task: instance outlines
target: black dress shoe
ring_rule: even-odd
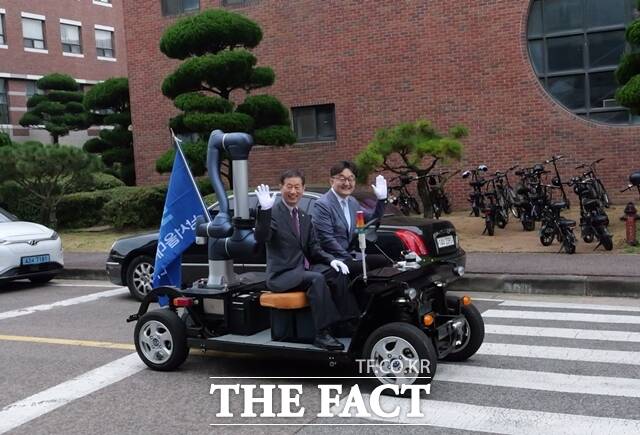
[[[318,332],[316,336],[313,344],[317,347],[331,351],[339,351],[344,350],[344,345],[331,335],[330,335],[328,330],[325,329]]]

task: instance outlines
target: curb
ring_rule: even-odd
[[[454,291],[500,292],[505,293],[536,294],[551,294],[581,296],[599,296],[640,298],[640,279],[636,277],[612,277],[573,275],[517,275],[478,273],[467,273],[459,280],[449,285],[448,289]]]
[[[611,277],[576,275],[553,275],[466,273],[463,277],[448,286],[448,290],[457,291],[493,292],[527,294],[548,294],[578,296],[599,296],[640,298],[640,277]],[[59,278],[85,280],[108,280],[108,276],[105,270],[71,268],[65,269],[58,276]]]
[[[56,277],[66,279],[89,280],[108,280],[108,276],[105,270],[88,269],[68,268],[64,268]]]

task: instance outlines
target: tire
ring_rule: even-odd
[[[443,197],[442,205],[442,209],[446,215],[451,214],[452,210],[451,208],[451,204],[447,196],[445,194]]]
[[[465,361],[477,352],[484,340],[485,331],[484,322],[480,313],[474,305],[461,305],[461,312],[464,316],[466,321],[464,338],[461,345],[457,346],[443,359],[447,361]]]
[[[52,280],[55,276],[54,274],[48,274],[50,275],[45,275],[37,276],[29,278],[30,281],[35,284],[44,284]]]
[[[487,233],[489,236],[493,236],[495,232],[495,224],[492,218],[486,218],[485,221],[485,226]]]
[[[549,246],[552,244],[555,237],[555,233],[552,228],[546,227],[546,226],[541,229],[540,240],[541,244],[544,246]]]
[[[496,219],[496,224],[499,228],[503,229],[507,226],[508,222],[508,215],[505,211],[501,210],[497,212]]]
[[[535,229],[535,221],[531,220],[528,216],[528,218],[522,221],[522,224],[524,231],[534,231]]]
[[[613,243],[612,238],[610,234],[605,234],[601,235],[600,240],[601,243],[605,249],[605,250],[610,251],[613,249]]]
[[[429,384],[436,372],[437,366],[437,353],[433,344],[428,336],[418,328],[412,324],[400,322],[394,322],[382,326],[373,331],[366,340],[363,350],[363,359],[371,362],[372,373],[366,373],[366,376],[375,376],[376,384]],[[406,362],[413,362],[414,366],[403,367]],[[410,373],[413,378],[406,378]],[[395,377],[394,371],[400,376]]]
[[[401,201],[399,201],[399,207],[402,214],[406,216],[410,216],[411,212],[410,208],[407,202],[403,200]]]
[[[146,255],[141,255],[132,260],[127,268],[126,279],[126,284],[132,296],[139,301],[142,301],[147,294],[152,290],[152,279],[154,268],[154,260],[150,257]]]
[[[610,202],[608,194],[603,184],[599,178],[596,182],[596,190],[600,199],[605,207],[605,208],[609,208],[610,204]]]
[[[188,350],[185,325],[174,311],[167,309],[160,309],[145,313],[137,322],[134,332],[134,341],[137,353],[145,364],[153,370],[162,371],[171,371],[177,369],[186,359],[188,355]]]
[[[576,250],[575,236],[574,236],[572,232],[567,234],[566,235],[563,241],[563,247],[566,253],[569,254],[574,254]]]
[[[480,213],[480,211],[478,207],[477,206],[473,206],[472,208],[472,212],[475,217],[479,217]]]
[[[420,208],[418,203],[416,199],[412,197],[409,197],[408,200],[408,204],[410,212],[412,212],[416,214],[419,214],[420,212]]]

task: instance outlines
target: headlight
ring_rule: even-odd
[[[53,231],[52,235],[50,237],[51,240],[55,240],[59,239],[59,234],[55,231]]]
[[[417,290],[414,288],[406,288],[404,292],[405,296],[407,296],[410,300],[414,300],[417,296]]]
[[[462,277],[463,276],[465,272],[465,268],[462,266],[458,266],[454,268],[454,273],[458,276]]]

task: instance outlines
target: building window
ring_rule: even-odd
[[[175,15],[187,12],[196,11],[200,9],[200,0],[161,0],[162,12],[163,16]]]
[[[96,29],[95,32],[97,55],[100,57],[115,58],[114,49],[113,36],[113,32],[108,30]]]
[[[110,0],[93,0],[94,3],[99,3],[110,4],[113,2]]]
[[[292,114],[294,130],[298,142],[323,141],[336,140],[335,117],[335,105],[331,104],[323,105],[292,108]]]
[[[613,75],[626,46],[625,36],[625,25],[632,21],[635,0],[534,0],[531,5],[528,21],[528,42],[529,54],[534,70],[542,85],[558,102],[577,115],[594,121],[613,124],[625,124],[633,122],[633,118],[628,110],[618,105],[614,98],[617,84]]]
[[[9,124],[8,107],[7,87],[7,83],[5,79],[0,79],[0,124]]]
[[[44,91],[38,88],[37,89],[36,81],[26,81],[25,84],[26,95],[27,99],[28,99],[34,95],[39,94],[44,94]]]
[[[78,54],[82,53],[81,40],[81,26],[61,23],[60,28],[61,40],[63,52],[70,53],[74,53]]]
[[[225,6],[243,6],[247,4],[248,2],[248,0],[222,0],[222,5]]]
[[[22,23],[24,47],[29,48],[42,49],[46,49],[44,33],[44,21],[42,20],[22,17]]]
[[[4,18],[4,14],[0,14],[0,45],[5,45],[6,43],[5,30]]]

